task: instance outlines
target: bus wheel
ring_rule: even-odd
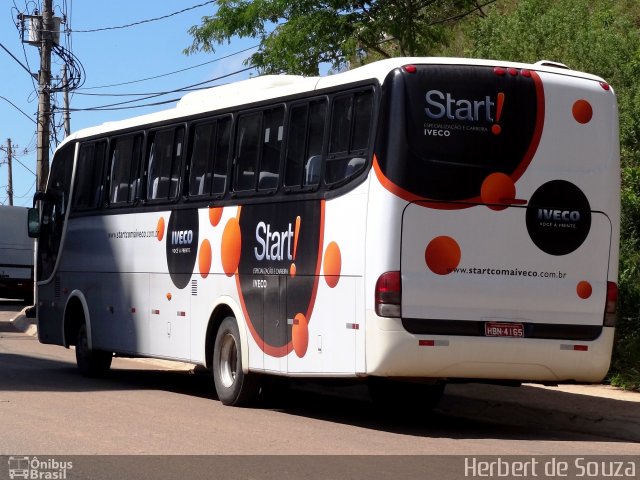
[[[245,405],[255,398],[259,389],[259,384],[255,375],[244,374],[242,370],[242,358],[239,331],[235,318],[227,317],[222,322],[217,332],[213,352],[213,373],[216,392],[220,401],[225,405],[238,406]]]
[[[375,405],[383,408],[398,409],[398,413],[408,413],[425,412],[434,408],[439,402],[444,393],[445,383],[426,384],[409,382],[377,377],[370,377],[367,384],[371,398]]]
[[[90,349],[89,346],[86,325],[84,322],[78,329],[75,348],[76,359],[78,368],[82,375],[89,377],[97,377],[106,374],[111,365],[113,354],[110,352]]]

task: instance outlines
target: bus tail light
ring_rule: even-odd
[[[401,276],[399,271],[393,271],[382,274],[377,280],[375,290],[375,310],[377,315],[383,317],[401,317]]]
[[[607,293],[605,310],[604,315],[604,326],[615,326],[616,322],[617,299],[618,295],[618,288],[616,283],[612,282],[607,282]]]

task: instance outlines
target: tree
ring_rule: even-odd
[[[466,32],[465,45],[469,56],[529,62],[545,59],[560,61],[572,68],[596,74],[607,80],[615,89],[619,102],[622,179],[622,211],[619,280],[619,317],[616,343],[610,376],[613,383],[630,388],[640,388],[640,32],[637,27],[640,23],[640,4],[635,0],[509,0],[495,5],[481,21],[474,22]]]
[[[313,1],[307,0],[220,0],[215,15],[204,17],[201,24],[192,27],[189,32],[193,37],[193,44],[184,52],[189,53],[201,50],[215,51],[214,46],[229,41],[234,37],[249,37],[259,39],[258,51],[246,61],[266,73],[281,73],[318,75],[320,63],[329,63],[334,69],[339,70],[354,62],[397,56],[429,55],[445,42],[450,32],[449,25],[471,14],[482,13],[482,7],[497,0],[384,0],[372,1],[338,0]]]

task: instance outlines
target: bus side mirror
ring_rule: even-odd
[[[40,234],[40,216],[39,209],[35,208],[29,208],[27,212],[27,216],[28,216],[27,220],[28,236],[31,238],[38,238]]]

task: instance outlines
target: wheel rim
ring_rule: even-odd
[[[76,348],[80,354],[81,357],[85,357],[89,349],[88,348],[88,339],[86,333],[87,332],[81,332],[77,343]]]
[[[222,340],[220,352],[220,378],[224,387],[229,388],[234,384],[237,374],[237,347],[235,339],[231,333],[226,333]]]

